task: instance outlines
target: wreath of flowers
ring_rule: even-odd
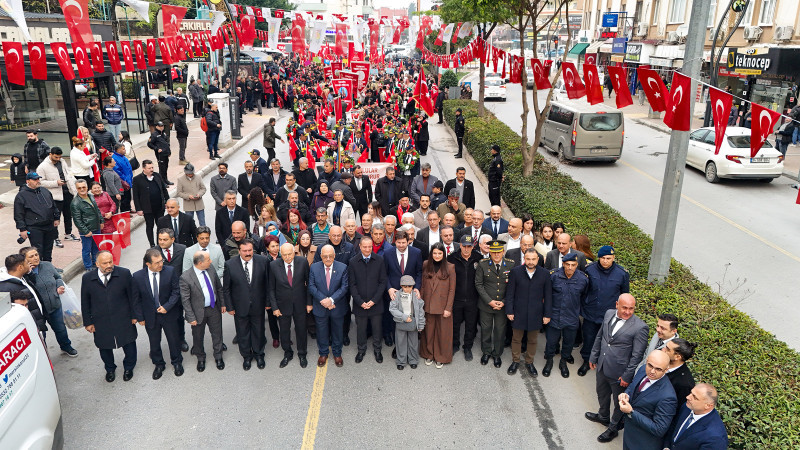
[[[293,120],[290,120],[286,128],[285,134],[288,136],[294,136],[296,131],[299,127]]]
[[[407,150],[400,153],[396,153],[396,163],[401,172],[405,172],[407,170],[411,170],[415,167],[419,160],[419,154],[414,147],[408,147]],[[410,154],[412,157],[411,162],[408,164],[405,163],[405,157]]]

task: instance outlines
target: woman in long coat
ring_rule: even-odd
[[[424,302],[424,310],[426,314],[426,325],[421,336],[419,354],[425,361],[426,365],[430,365],[435,362],[437,368],[442,368],[443,364],[452,362],[453,351],[452,347],[453,339],[453,322],[452,313],[456,280],[454,266],[446,261],[444,245],[438,242],[432,246],[428,260],[423,263],[422,274],[422,283],[420,295]]]

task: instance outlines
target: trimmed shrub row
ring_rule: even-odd
[[[718,408],[727,427],[732,448],[800,448],[800,355],[759,326],[752,318],[737,310],[709,286],[699,281],[686,266],[672,259],[670,277],[661,285],[648,283],[647,278],[652,239],[617,211],[586,190],[577,182],[537,154],[533,177],[522,176],[523,159],[519,151],[520,135],[487,111],[483,118],[477,116],[478,102],[471,100],[447,100],[444,104],[444,115],[448,124],[454,123],[455,109],[461,107],[466,123],[465,146],[482,170],[488,171],[491,144],[501,145],[506,166],[502,197],[517,217],[527,211],[537,223],[548,221],[563,221],[570,234],[587,234],[596,249],[605,244],[614,244],[618,262],[629,270],[631,277],[631,290],[637,301],[637,314],[654,329],[657,314],[674,313],[681,319],[680,336],[699,344],[694,358],[688,363],[697,381],[712,383],[720,393]]]

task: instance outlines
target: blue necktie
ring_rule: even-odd
[[[234,211],[229,210],[229,219],[231,223],[233,222],[234,212]]]
[[[215,307],[215,297],[213,289],[209,279],[206,273],[206,271],[201,272],[203,273],[204,279],[209,293],[210,301],[210,307],[213,308]]]
[[[692,415],[691,412],[688,418],[684,423],[683,425],[676,434],[674,438],[674,440],[676,440],[680,434],[686,430],[692,423],[694,419],[693,413]]]

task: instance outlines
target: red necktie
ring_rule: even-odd
[[[404,273],[405,264],[404,261],[404,253],[401,253],[401,257],[400,264],[401,274]]]
[[[327,289],[330,289],[331,273],[331,269],[330,267],[326,267],[326,283]]]
[[[447,249],[447,255],[449,255],[451,251],[450,249],[450,245],[448,245],[446,249]]]
[[[638,387],[637,392],[641,392],[644,387],[649,383],[650,379],[647,377],[645,377]]]
[[[171,260],[171,253],[169,249],[164,250],[166,251],[167,257],[167,261],[170,262]]]
[[[291,264],[289,264],[287,269],[287,273],[288,283],[290,287],[292,287],[293,281],[293,277],[292,273]]]

